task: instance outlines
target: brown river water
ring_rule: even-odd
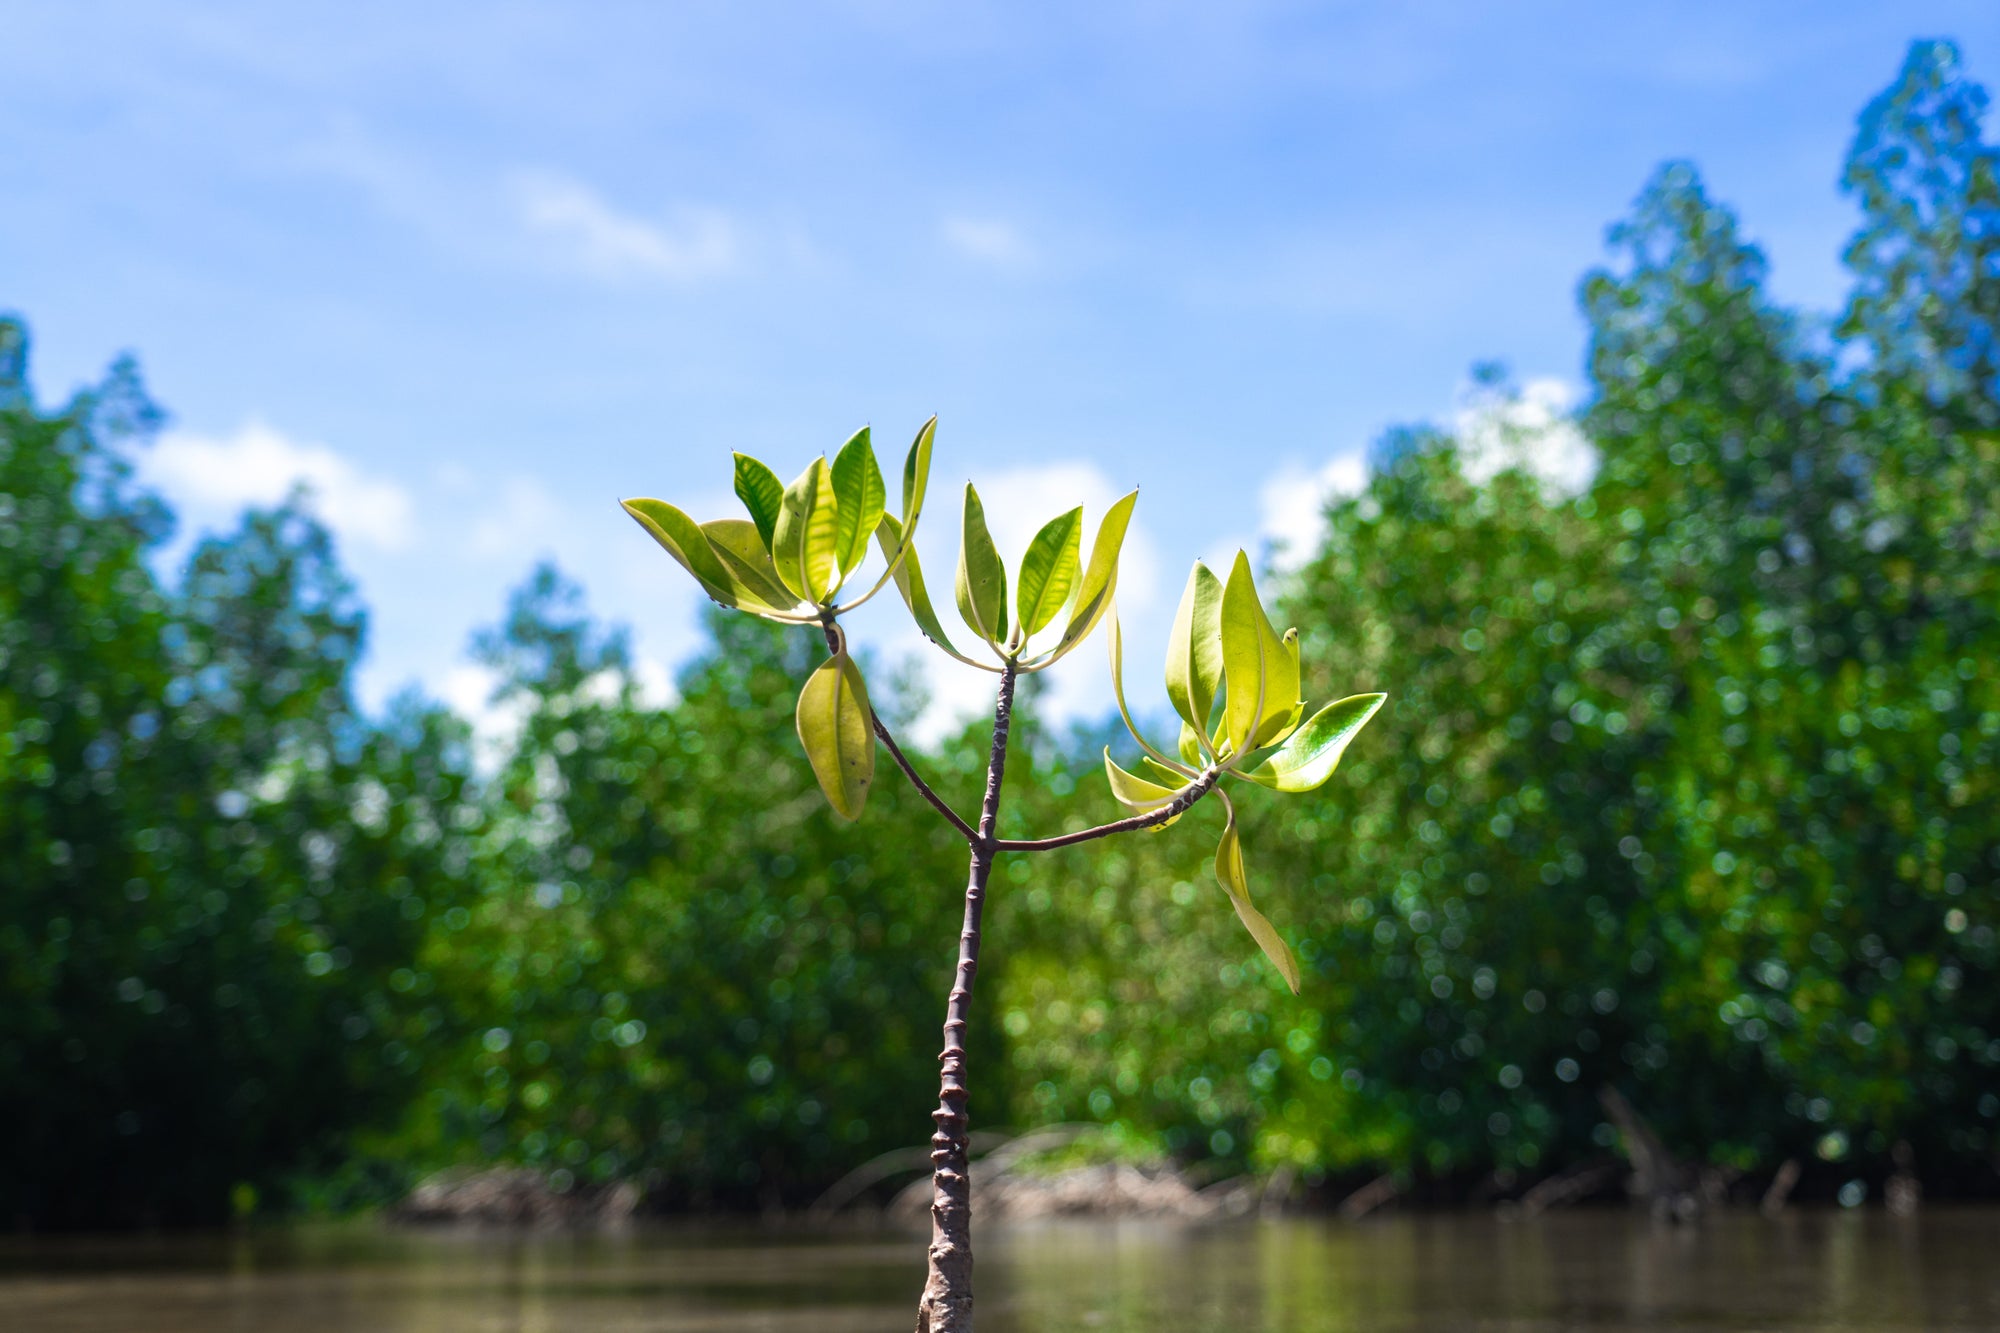
[[[1664,1227],[1621,1211],[1576,1211],[1516,1222],[1489,1215],[1404,1215],[1362,1225],[1294,1219],[1198,1229],[1139,1223],[1058,1223],[981,1232],[977,1275],[980,1332],[1321,1333],[1397,1330],[1976,1330],[2000,1330],[2000,1211],[1931,1209],[1914,1221],[1867,1212],[1800,1212],[1776,1220],[1726,1215],[1694,1228]],[[181,1333],[641,1333],[839,1333],[908,1330],[921,1277],[921,1238],[886,1232],[807,1236],[688,1226],[589,1236],[394,1231],[348,1226],[195,1238],[0,1241],[0,1329],[8,1333]]]

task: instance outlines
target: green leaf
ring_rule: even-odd
[[[866,556],[869,541],[885,511],[886,487],[872,449],[869,429],[864,427],[853,435],[837,454],[831,468],[833,491],[838,500],[835,556],[843,577],[853,571]]]
[[[1184,721],[1181,725],[1177,748],[1179,757],[1187,765],[1199,767],[1206,762],[1203,747],[1203,738],[1200,732]]]
[[[1115,799],[1136,814],[1150,813],[1172,802],[1180,794],[1177,789],[1162,786],[1128,772],[1112,761],[1107,746],[1103,754],[1108,781]],[[1181,816],[1175,815],[1155,827],[1164,827],[1177,821]]]
[[[1003,646],[1008,635],[1006,570],[987,528],[982,505],[973,486],[969,482],[965,490],[962,541],[956,586],[956,603],[966,624],[995,647]]]
[[[1276,968],[1294,994],[1300,990],[1300,976],[1297,964],[1288,946],[1271,923],[1252,905],[1233,808],[1224,796],[1227,821],[1215,858],[1215,875],[1228,895],[1240,919],[1264,953]]]
[[[818,782],[836,814],[849,821],[858,817],[863,808],[874,772],[875,746],[870,709],[862,676],[849,655],[843,652],[833,655],[812,674],[799,697],[796,720],[798,733]]]
[[[789,611],[796,607],[798,599],[784,586],[758,530],[752,522],[727,518],[700,525],[712,548],[731,574],[745,608]],[[749,606],[753,599],[759,606]]]
[[[1111,675],[1118,709],[1129,733],[1146,753],[1160,759],[1166,759],[1145,738],[1137,728],[1127,705],[1122,686],[1122,629],[1114,607],[1110,613],[1110,621],[1107,631]]]
[[[1071,614],[1061,639],[1051,655],[1052,659],[1065,654],[1092,631],[1111,605],[1114,598],[1120,553],[1138,493],[1136,489],[1112,505],[1100,523],[1085,570],[1072,603]]]
[[[711,598],[726,606],[737,606],[738,592],[735,581],[699,526],[681,510],[666,502],[649,497],[621,501],[622,507],[664,548],[694,576]]]
[[[776,474],[759,460],[741,453],[734,453],[735,492],[745,505],[767,552],[772,549],[777,521],[781,508],[784,488]]]
[[[816,459],[784,492],[774,536],[774,561],[782,582],[801,599],[816,604],[824,603],[835,579],[834,549],[838,507],[825,458]]]
[[[902,513],[901,526],[907,530],[913,530],[920,513],[926,491],[937,418],[934,414],[920,429],[907,455],[903,475]]]
[[[1387,695],[1375,693],[1352,696],[1326,705],[1254,769],[1243,770],[1242,776],[1279,791],[1302,792],[1316,789],[1330,778],[1349,743],[1383,705]]]
[[[1257,596],[1247,556],[1239,550],[1224,590],[1219,621],[1226,686],[1223,734],[1238,755],[1246,752],[1264,714],[1269,672],[1267,648],[1276,635],[1267,633],[1268,623]]]
[[[1017,585],[1016,611],[1024,639],[1051,624],[1070,597],[1077,583],[1082,517],[1080,506],[1050,521],[1033,538],[1023,558]]]
[[[902,551],[902,559],[895,564],[894,576],[899,592],[922,633],[944,651],[961,662],[984,668],[988,665],[966,657],[955,648],[944,631],[927,590],[916,550],[913,544],[904,552],[905,534],[894,517],[885,513],[878,522],[877,541],[886,559],[896,561],[897,552]]]
[[[1301,712],[1298,646],[1296,630],[1280,638],[1262,609],[1246,555],[1239,551],[1223,593],[1221,619],[1222,653],[1226,686],[1223,731],[1237,756],[1278,739],[1294,725]]]
[[[1202,562],[1195,561],[1171,630],[1166,665],[1166,691],[1177,712],[1205,743],[1215,697],[1223,679],[1221,628],[1222,584]]]

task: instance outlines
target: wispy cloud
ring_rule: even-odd
[[[1036,256],[1035,249],[1021,230],[1013,223],[997,218],[955,215],[946,218],[941,225],[941,236],[947,246],[965,257],[994,266],[1021,267],[1032,263]]]
[[[364,472],[345,456],[324,445],[298,442],[254,419],[229,436],[214,437],[178,432],[166,434],[144,460],[147,476],[177,502],[204,518],[229,515],[246,505],[267,505],[283,501],[297,486],[306,488],[312,509],[346,541],[386,551],[408,549],[414,537],[414,507],[410,493],[399,483]]]
[[[508,184],[519,222],[561,261],[603,278],[622,279],[634,277],[685,283],[716,276],[735,267],[740,247],[737,229],[725,215],[710,209],[683,208],[671,219],[653,220],[620,210],[587,185],[556,173],[532,171],[517,173]]]

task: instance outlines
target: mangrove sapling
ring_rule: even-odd
[[[967,1333],[973,1326],[965,1034],[979,961],[985,892],[998,854],[1047,851],[1125,832],[1165,828],[1211,792],[1224,804],[1225,824],[1215,858],[1215,875],[1256,944],[1295,993],[1301,978],[1290,948],[1251,901],[1234,806],[1220,785],[1225,777],[1290,792],[1311,791],[1330,777],[1347,745],[1385,697],[1368,693],[1333,702],[1305,718],[1297,631],[1278,635],[1261,606],[1247,557],[1239,551],[1225,583],[1196,561],[1170,633],[1165,689],[1182,723],[1173,755],[1151,745],[1132,721],[1122,685],[1122,638],[1114,608],[1119,558],[1138,492],[1119,498],[1101,519],[1086,561],[1080,506],[1051,519],[1031,539],[1011,588],[975,487],[966,485],[954,593],[959,615],[978,642],[960,651],[935,612],[914,543],[927,485],[935,417],[920,429],[904,463],[901,516],[888,513],[886,491],[866,427],[786,486],[758,460],[736,454],[736,490],[751,518],[697,523],[671,504],[653,498],[624,501],[624,507],[720,604],[779,622],[818,628],[830,655],[800,691],[797,732],[816,777],[835,815],[852,821],[866,804],[878,740],[917,790],[967,842],[970,860],[957,962],[947,1003],[932,1149],[933,1203],[928,1275],[918,1312],[918,1333]],[[1103,758],[1113,797],[1133,813],[1118,821],[1043,839],[1002,839],[997,832],[1014,697],[1019,678],[1053,667],[1106,619],[1114,687],[1121,715],[1143,753],[1144,777]],[[840,619],[893,580],[923,635],[959,663],[997,676],[994,715],[984,794],[975,820],[967,821],[926,782],[869,704],[865,680],[848,647]],[[866,592],[843,602],[840,594],[865,557],[872,535],[885,567]]]

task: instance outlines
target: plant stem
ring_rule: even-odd
[[[1172,801],[1158,809],[1100,826],[1043,839],[1023,840],[995,840],[992,845],[995,851],[1026,852],[1052,850],[1116,834],[1146,829],[1163,823],[1183,813],[1215,787],[1221,773],[1211,768],[1199,776]]]
[[[995,837],[1016,677],[1011,661],[1002,672],[997,696],[986,789],[971,856],[957,966],[947,1008],[940,1059],[940,1102],[932,1116],[937,1126],[932,1138],[933,1186],[933,1231],[927,1280],[918,1311],[917,1333],[972,1333],[972,1264],[965,1043],[972,992],[977,970],[985,892],[997,846]]]

